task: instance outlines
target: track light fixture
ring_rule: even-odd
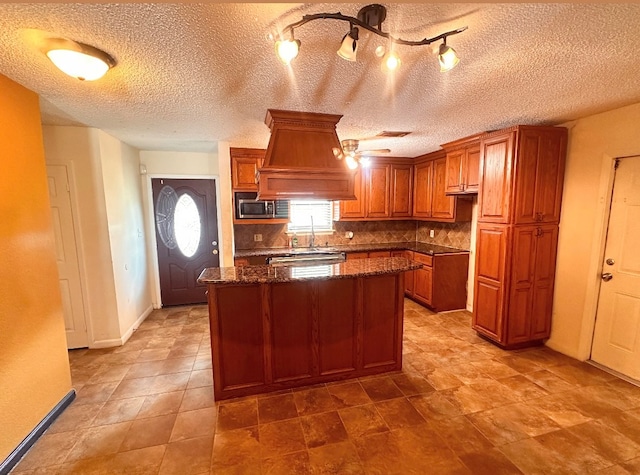
[[[294,29],[300,27],[309,22],[321,19],[331,19],[349,22],[351,30],[343,37],[340,47],[337,52],[339,56],[348,61],[356,61],[357,44],[359,32],[358,27],[362,28],[388,40],[391,45],[421,46],[428,45],[443,40],[440,46],[438,57],[442,72],[450,70],[458,64],[459,59],[454,49],[446,45],[447,37],[458,34],[466,30],[466,26],[440,34],[434,37],[415,41],[397,38],[382,30],[382,24],[386,17],[386,8],[379,4],[372,4],[364,7],[358,12],[357,17],[348,16],[341,13],[321,13],[305,15],[299,21],[289,24],[272,37],[279,39],[276,42],[276,51],[279,58],[287,65],[297,56],[301,42],[293,39]],[[389,46],[386,53],[379,54],[379,46],[376,54],[383,58],[383,65],[390,70],[395,69],[401,65],[400,56]],[[291,39],[285,39],[288,33]]]

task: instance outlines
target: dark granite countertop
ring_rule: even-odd
[[[422,264],[410,261],[402,257],[394,257],[390,258],[381,258],[359,259],[333,264],[306,266],[266,266],[268,265],[217,268],[205,268],[198,278],[198,283],[209,284],[241,284],[274,283],[326,279],[341,279],[397,273],[421,268]]]
[[[409,250],[431,255],[451,253],[467,253],[470,251],[432,244],[415,242],[400,242],[394,243],[360,244],[331,246],[327,248],[321,246],[317,248],[318,252],[328,249],[335,250],[342,252],[364,252],[394,250]],[[235,257],[272,256],[280,256],[294,254],[302,252],[309,252],[308,248],[301,247],[297,248],[267,248],[261,249],[239,250],[235,251]]]

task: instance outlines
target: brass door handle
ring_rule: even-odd
[[[606,282],[610,281],[613,277],[614,276],[610,273],[603,273],[601,276],[602,280]]]

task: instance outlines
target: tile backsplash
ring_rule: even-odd
[[[468,250],[470,246],[470,240],[471,222],[453,223],[424,222],[407,220],[408,221],[342,221],[335,222],[335,234],[318,234],[315,241],[320,244],[339,245],[418,241]],[[235,224],[234,228],[235,248],[244,250],[251,249],[280,248],[288,246],[288,237],[286,233],[286,225],[264,224]],[[308,235],[299,235],[299,246],[308,246]],[[254,242],[254,234],[262,234],[262,241]],[[344,236],[349,231],[353,232],[353,240]],[[434,238],[429,238],[429,230],[434,230]]]

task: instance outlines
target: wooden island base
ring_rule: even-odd
[[[398,370],[402,368],[403,271],[379,275],[243,284],[226,284],[208,283],[208,287],[215,399],[219,400]]]

